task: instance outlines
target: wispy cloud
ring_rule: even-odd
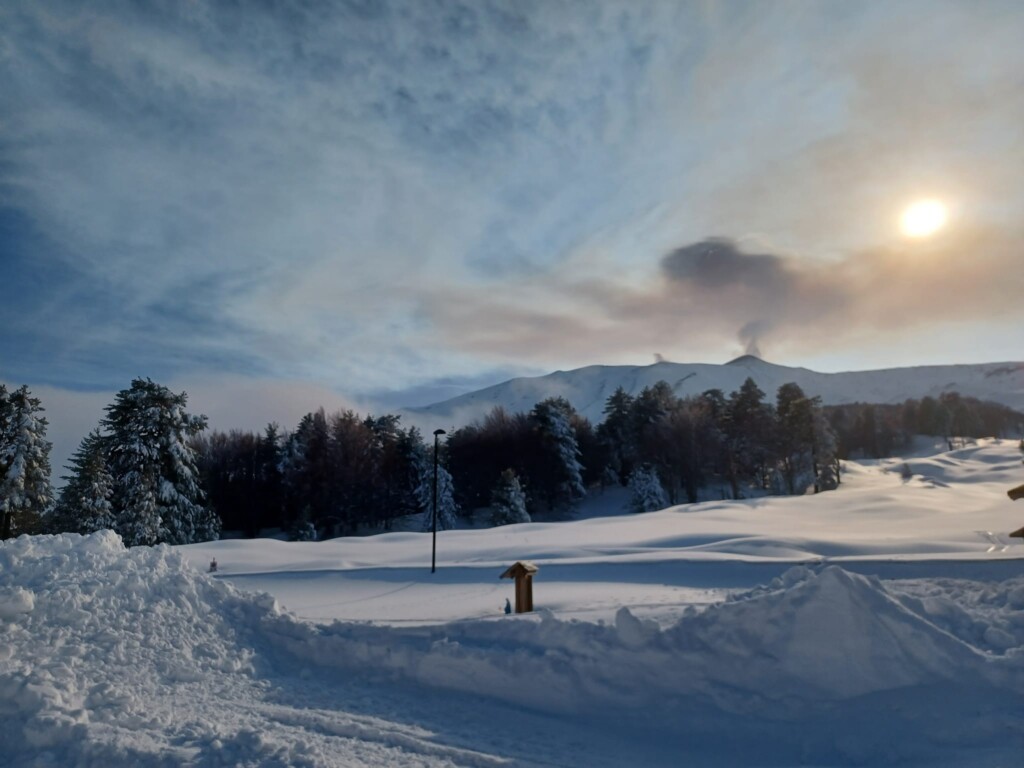
[[[543,269],[586,230],[576,214],[582,202],[599,202],[615,168],[607,167],[628,137],[618,102],[634,103],[633,86],[643,74],[659,18],[673,15],[671,5],[631,11],[624,5],[345,3],[306,6],[278,3],[239,8],[227,3],[80,4],[10,3],[2,10],[5,92],[9,113],[3,128],[3,204],[28,216],[41,233],[37,257],[75,272],[76,292],[56,285],[42,294],[38,313],[74,332],[76,348],[108,364],[155,349],[174,356],[183,337],[252,369],[282,369],[364,387],[390,384],[376,369],[401,370],[405,350],[392,351],[396,335],[412,325],[408,297],[430,286],[492,274]],[[589,185],[575,190],[563,184],[569,174]],[[424,373],[414,367],[401,375],[410,382]],[[66,313],[47,311],[74,297]],[[94,306],[75,297],[95,294]],[[200,352],[196,365],[211,364]]]
[[[750,343],[799,357],[840,341],[863,349],[870,335],[950,319],[913,291],[958,288],[958,312],[975,321],[1021,286],[1010,266],[1024,194],[1020,183],[1024,12],[1013,1],[966,5],[929,0],[871,4],[485,1],[288,3],[12,1],[0,6],[0,216],[8,223],[0,250],[6,282],[24,293],[1,308],[0,374],[22,380],[116,388],[136,374],[176,378],[216,373],[307,381],[345,392],[402,391],[448,376],[464,382],[495,369],[647,359],[656,349],[676,359],[719,358]],[[890,235],[898,205],[921,192],[946,195],[956,206],[959,224],[944,240],[907,250]]]
[[[878,246],[827,262],[797,256],[747,252],[730,239],[711,239],[675,249],[660,259],[658,273],[644,288],[621,286],[614,276],[598,278],[564,275],[543,285],[511,286],[503,297],[461,299],[443,297],[431,305],[432,317],[453,341],[477,354],[531,360],[539,364],[568,360],[581,365],[591,358],[611,362],[637,357],[637,340],[678,360],[698,349],[710,354],[723,349],[786,357],[823,355],[840,348],[855,356],[881,343],[904,356],[922,332],[930,335],[950,325],[1024,321],[1024,309],[1019,300],[1022,282],[1018,268],[1024,231],[964,229],[931,241]],[[988,353],[994,357],[1015,358],[1020,347]]]

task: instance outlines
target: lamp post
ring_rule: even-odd
[[[437,498],[438,476],[438,440],[440,435],[446,434],[445,430],[438,429],[433,432],[434,438],[433,475],[432,497],[433,501],[432,510],[432,562],[431,573],[436,572],[436,550],[437,528]]]

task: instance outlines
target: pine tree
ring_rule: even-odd
[[[493,491],[491,499],[492,514],[491,519],[492,524],[496,526],[532,522],[526,508],[526,498],[517,475],[512,469],[506,469],[502,473],[498,483]]]
[[[62,478],[67,482],[62,490],[56,506],[53,523],[50,527],[55,532],[89,533],[104,529],[115,529],[116,523],[112,502],[114,483],[107,464],[107,441],[97,428],[84,438],[77,452],[73,455],[67,468],[71,474]]]
[[[11,416],[12,408],[6,386],[0,383],[0,487],[6,486],[6,479],[8,467],[8,450],[11,439]],[[12,525],[11,517],[13,513],[8,509],[10,505],[5,495],[0,495],[0,540],[10,537]]]
[[[6,388],[0,385],[0,538],[8,538],[15,534],[36,532],[40,529],[42,517],[49,511],[53,501],[53,493],[50,481],[50,442],[45,439],[47,423],[39,400],[31,395],[26,385],[8,395]]]
[[[293,523],[289,529],[288,534],[288,540],[293,542],[304,541],[318,541],[318,536],[316,528],[312,522],[309,508],[307,506]]]
[[[415,513],[418,507],[418,499],[416,495],[422,464],[425,460],[423,453],[423,445],[419,430],[415,427],[411,427],[401,433],[395,447],[395,457],[393,470],[395,490],[388,509],[383,511],[383,523],[386,530],[390,530],[394,518]]]
[[[415,505],[411,492],[413,488],[409,480],[411,457],[420,449],[421,441],[417,430],[407,431],[400,429],[400,416],[388,414],[380,417],[368,417],[364,422],[369,439],[368,456],[370,469],[364,506],[366,522],[384,529],[390,529],[393,519],[409,513]]]
[[[786,383],[778,388],[775,413],[776,425],[775,446],[788,494],[797,493],[798,485],[806,487],[805,479],[809,476],[817,477],[817,468],[813,466],[815,457],[814,451],[815,409],[820,410],[820,399],[807,397],[796,383]]]
[[[308,507],[311,521],[318,521],[332,514],[332,495],[334,504],[338,503],[338,494],[331,494],[332,480],[336,472],[332,471],[332,456],[343,443],[338,434],[332,435],[324,409],[320,408],[316,411],[305,415],[287,444],[283,462],[284,481],[292,504],[291,516],[293,520]],[[341,432],[339,425],[344,415],[346,422],[353,422],[355,415],[349,412],[333,417],[335,433]]]
[[[636,455],[636,438],[632,413],[635,399],[620,386],[608,398],[603,409],[604,420],[597,430],[599,439],[607,448],[610,468],[617,474],[617,481],[620,485],[625,483],[632,470]]]
[[[566,399],[560,397],[547,399],[535,405],[530,415],[531,420],[540,434],[544,445],[553,460],[550,481],[544,484],[549,505],[570,504],[577,499],[584,497],[586,493],[582,478],[582,467],[579,460],[581,456],[575,431],[572,426],[573,408]],[[537,488],[536,479],[531,474],[531,487]]]
[[[107,407],[107,416],[102,423],[109,435],[109,466],[114,482],[114,507],[117,521],[116,529],[128,546],[147,545],[158,543],[182,544],[218,538],[220,530],[220,521],[213,512],[202,505],[195,454],[188,441],[206,427],[206,417],[186,414],[187,395],[174,393],[150,380],[135,379],[129,388],[118,393],[113,404]]]
[[[448,530],[455,527],[459,507],[454,498],[454,487],[451,475],[445,467],[438,465],[437,470],[437,530]],[[419,502],[420,509],[424,512],[423,525],[422,531],[432,531],[433,519],[433,496],[434,466],[432,461],[423,461],[421,465],[420,480],[416,490],[416,496]]]
[[[773,424],[772,408],[763,402],[764,392],[759,389],[753,379],[748,377],[739,390],[730,393],[723,425],[726,439],[727,461],[727,475],[734,498],[740,498],[740,486],[743,481],[760,481],[768,459],[770,440]]]
[[[631,411],[634,432],[639,435],[647,426],[656,422],[672,411],[678,400],[669,384],[663,380],[659,380],[652,385],[644,388],[638,395],[633,403]]]
[[[281,469],[282,455],[281,440],[277,424],[271,422],[266,428],[263,436],[259,443],[257,455],[257,475],[260,494],[258,505],[260,511],[257,517],[259,527],[272,527],[280,524],[283,508],[284,495]]]
[[[630,477],[629,486],[631,493],[630,509],[634,512],[641,513],[663,509],[668,506],[667,498],[656,471],[648,465],[641,465],[634,470]]]
[[[836,489],[840,483],[839,462],[837,457],[838,449],[838,438],[822,408],[815,406],[814,421],[812,458],[815,475],[815,482],[814,487],[816,492]]]

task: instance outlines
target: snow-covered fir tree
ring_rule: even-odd
[[[293,501],[291,512],[297,517],[308,507],[311,520],[318,520],[332,514],[332,508],[336,502],[332,489],[334,474],[331,464],[333,445],[330,426],[323,407],[314,412],[307,413],[301,420],[296,430],[289,438],[284,451],[282,463],[283,480]]]
[[[445,467],[438,465],[437,470],[437,530],[448,530],[455,527],[459,507],[454,498],[454,487],[452,477]],[[433,500],[434,465],[432,461],[422,461],[421,466],[419,480],[415,493],[420,508],[424,513],[422,531],[432,531]]]
[[[601,476],[601,488],[602,492],[609,487],[613,487],[620,486],[620,475],[613,465],[610,464],[605,466]]]
[[[97,428],[84,438],[78,450],[72,457],[68,466],[71,475],[63,476],[66,483],[60,494],[54,513],[53,523],[48,527],[55,532],[66,532],[89,533],[104,529],[115,529],[116,523],[112,501],[114,488],[114,481],[107,465],[108,442]]]
[[[0,488],[6,485],[8,442],[10,438],[10,429],[11,407],[7,387],[0,382]],[[12,525],[9,508],[10,504],[6,501],[4,496],[0,495],[0,540],[10,537]],[[0,489],[0,494],[4,493]]]
[[[47,420],[41,415],[43,411],[39,399],[33,397],[26,385],[10,393],[0,384],[0,539],[23,533],[31,533],[39,530],[42,516],[48,512],[53,502],[53,493],[50,481],[50,466],[49,455],[52,446],[46,439]]]
[[[496,526],[532,522],[526,508],[526,497],[523,491],[518,477],[513,469],[506,469],[502,473],[498,483],[492,492],[491,503],[492,514],[491,519],[492,524]]]
[[[598,428],[598,437],[607,448],[608,456],[608,464],[602,479],[602,487],[611,484],[611,473],[615,475],[615,483],[622,485],[626,483],[636,459],[636,436],[635,399],[620,385],[608,398],[603,409],[604,420]]]
[[[814,485],[815,492],[827,491],[836,489],[840,483],[838,452],[838,439],[835,433],[823,411],[819,408],[815,413],[814,422],[814,445],[813,458],[816,475]]]
[[[401,433],[396,448],[397,463],[400,469],[396,473],[397,499],[386,514],[384,528],[390,531],[393,518],[413,513],[418,509],[419,503],[416,493],[423,465],[426,461],[420,431],[414,426]]]
[[[639,513],[660,510],[668,506],[668,500],[656,471],[648,465],[642,465],[635,468],[630,477],[628,485],[631,492],[630,509],[634,512]]]
[[[135,379],[130,388],[118,393],[102,424],[107,431],[109,444],[108,464],[114,483],[113,497],[117,531],[128,546],[162,543],[181,544],[214,539],[220,535],[220,519],[203,505],[195,454],[187,441],[206,427],[206,417],[186,414],[187,395],[174,393],[148,379]]]
[[[311,515],[309,507],[306,507],[289,528],[288,533],[288,540],[293,542],[304,541],[317,541],[318,537],[317,530],[311,520]]]
[[[575,430],[572,424],[573,409],[570,403],[563,397],[547,399],[536,404],[530,415],[531,420],[535,423],[546,446],[551,452],[555,462],[553,469],[556,476],[555,491],[548,500],[551,504],[571,504],[574,500],[584,497],[586,493],[582,478],[581,454]]]

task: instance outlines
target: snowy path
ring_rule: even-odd
[[[509,581],[498,581],[494,568],[448,567],[431,574],[423,569],[395,568],[384,569],[275,571],[271,574],[234,574],[222,571],[215,576],[246,590],[268,592],[300,618],[316,621],[367,621],[389,625],[432,624],[501,617],[504,600],[512,593]],[[593,621],[608,620],[625,604],[636,615],[666,623],[677,619],[687,608],[720,602],[733,593],[772,581],[800,562],[747,562],[734,560],[709,562],[677,561],[608,564],[600,566],[547,565],[535,581],[535,605],[551,610],[561,617]],[[893,580],[948,578],[998,582],[1024,574],[1024,558],[977,561],[924,559],[892,561],[842,558],[833,561],[848,571]],[[826,561],[814,561],[813,567],[821,567]]]
[[[500,620],[505,599],[511,595],[510,582],[498,580],[495,569],[448,567],[431,574],[420,569],[361,569],[357,571],[279,571],[272,574],[217,574],[240,588],[268,592],[300,618],[322,621],[337,619],[399,625],[426,624],[491,618]],[[706,575],[698,575],[698,569],[650,563],[635,567],[616,567],[598,574],[598,569],[578,566],[547,566],[535,587],[537,606],[548,608],[563,617],[609,618],[624,604],[656,618],[677,616],[685,607],[721,601],[733,587],[752,586],[774,577],[788,566],[753,567],[729,577],[720,568],[706,569]],[[714,582],[702,587],[702,580]]]

